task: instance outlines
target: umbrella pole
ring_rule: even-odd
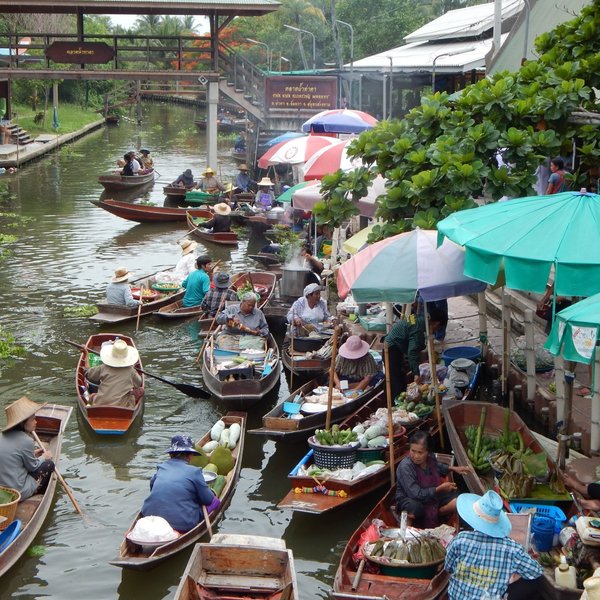
[[[592,452],[597,452],[600,448],[600,428],[598,424],[600,421],[600,394],[599,390],[600,372],[600,353],[595,349],[594,356],[591,385],[590,387],[592,391],[591,426],[591,433],[590,448]]]
[[[334,330],[333,337],[331,361],[330,368],[329,379],[328,394],[327,405],[326,420],[325,429],[329,430],[331,425],[331,419],[332,397],[333,390],[334,384],[335,364],[337,352],[338,331],[337,326]]]
[[[392,405],[389,358],[389,351],[387,342],[384,342],[384,354],[385,376],[388,417],[389,456],[390,474],[391,487],[394,487],[395,483],[395,463],[394,434],[394,430],[392,410]]]
[[[505,288],[502,289],[502,321],[503,343],[503,352],[501,378],[502,392],[502,399],[506,398],[507,390],[508,378],[510,370],[510,328],[511,317],[510,298],[506,292]]]
[[[567,445],[569,424],[571,419],[573,394],[574,372],[565,370],[565,402],[563,424],[559,433],[558,455],[557,460],[558,466],[561,470],[565,468],[566,453]],[[570,362],[569,366],[570,368],[574,365]]]
[[[444,437],[440,403],[440,397],[437,376],[436,366],[434,362],[434,354],[433,341],[429,329],[429,318],[426,301],[424,302],[425,322],[426,326],[427,346],[428,356],[432,383],[434,391],[436,407],[435,407],[439,432],[440,445],[443,449],[444,443]]]

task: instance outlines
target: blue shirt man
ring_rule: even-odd
[[[210,268],[211,258],[206,255],[203,255],[197,258],[196,263],[197,269],[188,275],[183,281],[181,285],[186,291],[182,302],[184,307],[191,307],[200,305],[204,297],[210,288],[210,278],[207,272]]]

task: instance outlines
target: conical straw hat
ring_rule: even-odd
[[[31,400],[27,396],[23,396],[16,401],[5,407],[6,419],[6,425],[2,431],[6,431],[12,428],[33,416],[33,415],[48,403],[39,404]]]

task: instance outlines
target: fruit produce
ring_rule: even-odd
[[[226,478],[222,475],[217,475],[216,479],[208,484],[208,485],[213,491],[218,498],[226,484]]]
[[[219,446],[214,450],[210,456],[211,462],[217,466],[217,473],[221,475],[226,475],[233,469],[235,462],[230,449],[222,446]]]
[[[215,464],[211,463],[209,463],[202,469],[205,471],[209,471],[214,473],[218,473],[218,468]]]
[[[211,440],[219,442],[221,434],[225,428],[225,424],[222,420],[218,420],[213,426],[211,429],[210,436],[211,436]]]
[[[325,430],[317,429],[315,432],[315,438],[319,444],[328,446],[339,445],[347,445],[358,440],[358,434],[350,429],[340,429],[336,423],[330,430]]]
[[[375,542],[367,554],[372,557],[384,557],[389,564],[426,564],[445,559],[446,551],[438,539],[427,536],[417,537],[406,540],[399,540],[385,541],[381,539]]]
[[[189,463],[193,466],[202,468],[206,466],[210,461],[208,456],[202,449],[198,444],[195,448],[200,454],[196,455],[192,454]]]

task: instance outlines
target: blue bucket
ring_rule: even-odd
[[[532,532],[536,547],[541,552],[546,552],[552,550],[555,525],[555,520],[552,518],[539,516],[535,516],[532,525]]]
[[[446,366],[449,366],[453,360],[460,358],[468,359],[474,361],[480,360],[481,354],[481,350],[479,347],[469,346],[458,346],[456,347],[447,348],[442,354],[442,358]]]

